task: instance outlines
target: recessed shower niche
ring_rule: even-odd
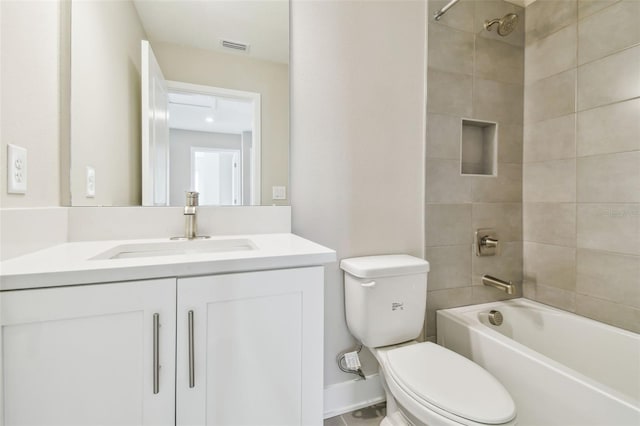
[[[497,176],[497,166],[498,124],[494,122],[468,119],[462,118],[461,123],[462,128],[461,135],[461,175]]]

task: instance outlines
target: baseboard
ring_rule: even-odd
[[[375,373],[366,377],[366,380],[351,380],[335,384],[325,387],[324,392],[324,419],[340,415],[381,402],[385,400],[385,395],[379,374]]]

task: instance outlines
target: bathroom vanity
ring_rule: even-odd
[[[324,264],[335,261],[335,252],[291,234],[244,235],[240,238],[220,237],[204,241],[172,242],[160,240],[69,243],[3,262],[0,276],[4,401],[4,424],[132,424],[163,425],[205,424],[210,425],[247,424],[309,425],[322,423],[323,307]]]

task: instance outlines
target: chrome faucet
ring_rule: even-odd
[[[197,208],[199,204],[199,193],[195,191],[188,191],[186,194],[186,201],[184,209],[185,223],[185,237],[172,237],[173,240],[183,240],[202,239],[211,238],[208,236],[197,236]]]
[[[492,276],[488,275],[482,275],[482,281],[483,285],[493,287],[500,290],[505,292],[510,295],[515,294],[516,286],[510,281],[508,282]]]

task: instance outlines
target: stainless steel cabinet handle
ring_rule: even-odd
[[[189,353],[189,388],[194,388],[195,386],[194,356],[194,311],[191,309],[188,313],[188,331]]]
[[[159,391],[159,370],[160,366],[159,361],[159,313],[154,313],[153,316],[153,393],[158,395]]]

